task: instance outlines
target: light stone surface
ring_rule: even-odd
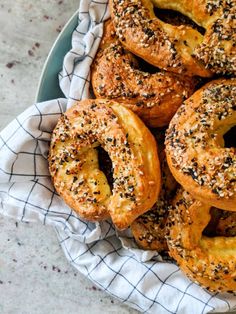
[[[50,314],[59,313],[63,314],[88,313],[114,313],[125,314],[138,312],[127,307],[109,296],[75,270],[67,261],[59,245],[53,229],[39,224],[26,224],[18,223],[11,219],[4,217],[0,217],[0,314]],[[74,0],[67,1],[51,0],[0,0],[0,130],[5,126],[16,116],[33,103],[41,71],[49,51],[61,28],[78,7],[78,1]]]

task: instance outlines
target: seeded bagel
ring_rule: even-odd
[[[87,99],[77,103],[63,114],[53,132],[51,142],[49,156],[49,168],[55,188],[67,204],[82,217],[90,221],[98,221],[110,217],[118,229],[126,229],[134,219],[152,207],[158,196],[160,188],[160,170],[156,144],[154,137],[139,118],[131,111],[118,103],[112,101]],[[97,149],[100,145],[109,155],[112,162],[113,174],[113,188],[109,186],[106,176],[99,168]]]
[[[225,231],[217,229],[219,222],[215,223],[215,235],[210,237],[207,236],[203,233],[211,218],[210,214],[211,206],[196,200],[187,192],[180,188],[173,202],[173,207],[169,214],[167,224],[167,241],[170,255],[175,259],[184,273],[193,280],[209,290],[215,292],[236,292],[236,238],[232,227],[230,233],[226,227]],[[235,212],[231,212],[225,211],[232,220],[235,229],[236,222],[235,217]]]
[[[171,121],[166,134],[166,148],[167,160],[171,171],[177,181],[191,194],[197,199],[212,206],[227,210],[236,211],[236,147],[225,147],[224,136],[230,129],[236,125],[236,78],[231,79],[221,79],[210,82],[197,91],[180,107]]]
[[[104,98],[113,99],[120,102],[137,114],[149,127],[162,127],[168,125],[171,119],[183,100],[188,98],[194,92],[197,80],[189,77],[177,75],[173,73],[165,71],[158,71],[155,73],[149,73],[140,69],[138,61],[136,57],[123,48],[115,34],[113,24],[109,21],[105,23],[104,31],[104,35],[97,54],[91,69],[91,80],[94,93],[97,98]]]

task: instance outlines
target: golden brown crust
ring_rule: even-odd
[[[236,109],[235,105],[236,95],[236,79],[220,79],[207,84],[192,95],[179,109],[171,121],[166,134],[166,146],[167,160],[172,173],[177,181],[190,193],[197,199],[201,201],[222,209],[236,211],[236,150],[234,147],[228,148],[224,148],[224,134],[232,128],[236,123]]]
[[[50,149],[49,160],[50,172],[57,191],[63,198],[67,204],[84,218],[93,221],[102,220],[110,215],[117,228],[122,229],[127,228],[135,218],[149,209],[156,201],[160,188],[160,173],[159,162],[155,140],[150,132],[134,113],[116,102],[96,99],[78,102],[62,116],[53,132]],[[108,153],[113,165],[113,187],[112,192],[103,172],[99,169],[97,153],[96,149],[100,144]]]
[[[91,70],[91,80],[94,93],[97,98],[104,98],[113,99],[123,104],[134,112],[148,125],[152,127],[161,127],[167,125],[184,99],[186,99],[194,92],[194,88],[196,84],[196,80],[188,77],[181,77],[173,73],[162,71],[152,74],[139,70],[138,60],[130,53],[123,49],[114,32],[114,28],[111,21],[105,23],[103,39]]]
[[[235,12],[236,8],[234,0],[212,1],[214,0],[185,0],[181,1],[177,0],[170,1],[160,0],[139,0],[133,1],[125,0],[121,1],[117,0],[110,0],[112,16],[117,33],[123,45],[132,52],[141,57],[150,63],[163,69],[177,73],[183,73],[191,76],[196,75],[207,77],[211,76],[211,72],[224,74],[225,73],[236,74],[236,53]],[[153,11],[153,4],[161,8],[176,10],[188,16],[198,24],[207,30],[204,36],[192,28],[184,25],[178,26],[171,25],[160,20],[156,17]]]
[[[228,292],[236,292],[236,238],[220,236],[216,237],[207,237],[202,234],[210,219],[210,206],[195,200],[184,190],[180,189],[177,194],[173,204],[173,208],[170,212],[167,225],[169,230],[167,238],[169,253],[177,262],[186,275],[195,281],[211,291]]]
[[[159,252],[168,250],[166,240],[165,238],[166,234],[166,223],[172,199],[174,195],[177,188],[177,183],[173,177],[169,169],[166,159],[164,148],[164,134],[165,130],[155,130],[154,135],[156,139],[158,144],[159,156],[161,167],[161,174],[162,180],[161,190],[158,199],[152,208],[148,211],[142,215],[137,218],[131,225],[131,230],[136,242],[142,249],[155,250]]]

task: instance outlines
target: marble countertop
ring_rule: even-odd
[[[96,286],[70,266],[60,248],[55,233],[50,227],[46,227],[40,224],[24,224],[5,217],[0,217],[0,313],[4,314],[71,313],[106,313],[133,314],[138,312],[127,307],[100,290]],[[74,0],[67,1],[63,0],[0,0],[0,113],[0,129],[7,125],[12,119],[33,103],[41,71],[51,46],[65,23],[78,7],[78,1]]]

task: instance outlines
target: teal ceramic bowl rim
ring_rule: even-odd
[[[63,28],[61,32],[58,36],[53,45],[44,64],[39,81],[37,89],[35,98],[35,102],[42,102],[44,101],[62,97],[65,97],[61,90],[59,86],[58,74],[62,68],[63,60],[65,55],[71,48],[71,38],[72,34],[78,23],[78,11],[76,11],[71,17]]]

